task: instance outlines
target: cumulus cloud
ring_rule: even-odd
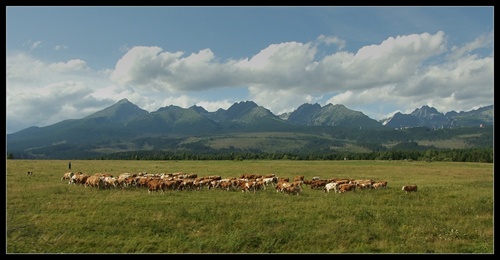
[[[378,45],[365,46],[354,53],[341,51],[330,54],[318,60],[316,56],[318,46],[312,43],[288,42],[270,45],[250,58],[220,62],[209,48],[186,56],[181,52],[167,52],[158,47],[139,46],[131,48],[117,63],[116,67],[110,78],[119,85],[130,85],[136,89],[164,91],[177,94],[223,87],[247,86],[250,91],[250,99],[261,100],[263,106],[286,106],[277,104],[274,97],[284,96],[294,100],[302,100],[306,97],[311,100],[317,100],[325,94],[377,88],[382,88],[388,85],[395,87],[399,93],[410,92],[416,84],[411,84],[412,79],[419,76],[420,71],[425,69],[425,61],[446,52],[446,38],[444,32],[440,31],[434,34],[424,33],[390,37]],[[346,44],[336,37],[320,35],[317,40],[326,44]],[[282,98],[282,103],[300,105]],[[293,97],[301,94],[301,98]],[[275,108],[281,111],[285,108]]]
[[[16,89],[12,92],[7,92],[7,100],[8,114],[13,115],[9,124],[17,125],[28,122],[31,124],[25,127],[36,125],[45,125],[61,121],[61,118],[67,118],[68,115],[74,115],[79,108],[75,106],[74,102],[91,93],[91,89],[86,86],[81,82],[64,81],[66,82],[59,82],[44,86],[37,89],[29,89],[29,91],[25,91],[21,89]]]
[[[239,83],[238,78],[235,74],[234,62],[222,63],[217,62],[214,55],[211,50],[207,49],[202,50],[197,53],[193,53],[183,58],[184,52],[163,52],[161,48],[157,47],[138,46],[131,49],[118,61],[115,69],[111,75],[111,80],[122,86],[127,85],[132,85],[136,88],[145,89],[153,89],[175,93],[182,91],[194,91],[227,86],[233,86]]]
[[[158,80],[163,73],[168,73],[166,69],[171,64],[184,53],[180,52],[173,53],[167,52],[161,53],[162,49],[159,47],[155,47],[137,46],[128,51],[117,63],[115,69],[111,75],[111,79],[117,83],[123,85],[130,84],[139,87],[144,85],[153,83]]]
[[[16,53],[7,55],[7,74],[6,95],[7,119],[6,117],[7,132],[17,131],[30,126],[43,126],[59,122],[66,119],[79,118],[87,115],[115,102],[104,97],[96,99],[91,94],[108,80],[97,74],[89,74],[89,69],[84,61],[77,59],[66,62],[50,63],[45,63],[30,56],[25,53]]]
[[[34,81],[40,79],[41,76],[45,74],[44,71],[46,69],[46,65],[42,62],[33,58],[25,53],[17,53],[7,56],[6,74],[8,86],[13,83],[17,82],[21,83],[25,83]]]

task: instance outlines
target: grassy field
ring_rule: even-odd
[[[301,194],[297,196],[278,193],[273,187],[253,193],[220,190],[176,191],[149,193],[146,188],[109,189],[103,190],[68,184],[60,179],[68,169],[68,161],[48,160],[6,160],[6,253],[13,253],[339,253],[469,253],[494,254],[494,217],[493,164],[472,163],[391,161],[127,161],[72,160],[72,171],[90,174],[106,172],[116,176],[124,172],[172,173],[181,172],[202,176],[219,175],[225,178],[238,177],[242,174],[274,174],[279,177],[305,176],[306,180],[318,175],[321,179],[338,178],[387,180],[387,189],[381,189],[329,194],[305,186]],[[405,194],[400,187],[408,184],[418,184],[418,192]],[[32,176],[26,175],[27,170],[34,172]]]

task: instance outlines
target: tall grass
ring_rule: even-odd
[[[230,192],[218,190],[186,191],[171,191],[149,194],[145,188],[111,189],[101,190],[70,185],[60,179],[67,170],[67,161],[49,160],[8,160],[6,170],[7,219],[6,246],[7,253],[476,253],[493,254],[493,164],[437,162],[375,161],[112,161],[83,160],[72,161],[72,170],[90,174],[107,172],[116,176],[124,172],[172,173],[176,172],[195,173],[199,176],[218,175],[224,177],[238,177],[243,173],[266,174],[273,173],[280,177],[292,177],[303,174],[307,180],[315,176],[323,178],[348,178],[382,180],[388,181],[387,189],[365,190],[340,194],[327,194],[320,190],[313,190],[306,186],[299,197],[278,193],[273,187],[254,193]],[[408,184],[418,184],[418,192],[405,194],[400,187]],[[26,171],[34,171],[33,177],[26,175]]]

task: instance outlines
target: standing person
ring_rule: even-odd
[[[71,171],[71,162],[69,162],[68,167]]]

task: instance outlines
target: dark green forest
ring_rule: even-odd
[[[471,149],[462,149],[440,150],[430,149],[425,151],[409,150],[395,150],[379,152],[361,153],[336,153],[314,152],[302,154],[286,153],[266,153],[235,151],[220,151],[212,153],[194,153],[182,152],[182,153],[158,151],[143,151],[116,153],[100,157],[101,160],[390,160],[431,161],[473,162],[493,163],[493,148],[473,148]]]
[[[468,162],[494,163],[494,153],[493,148],[472,148],[470,149],[433,149],[418,151],[420,150],[396,150],[362,153],[344,153],[322,152],[314,152],[298,154],[297,153],[279,152],[271,153],[263,152],[235,151],[231,149],[220,150],[207,153],[183,152],[159,151],[133,151],[109,154],[96,157],[89,157],[85,159],[112,160],[397,160],[420,161],[426,161],[430,162],[435,161]],[[9,153],[7,159],[16,159],[13,154]]]

